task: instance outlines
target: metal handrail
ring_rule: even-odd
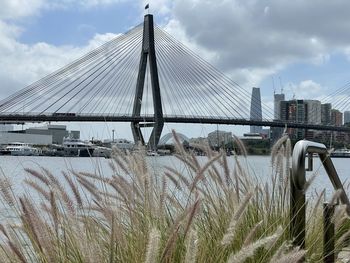
[[[325,145],[320,143],[317,143],[305,140],[301,140],[295,144],[292,157],[292,170],[290,180],[291,191],[290,194],[290,230],[293,244],[302,248],[305,248],[305,234],[306,214],[305,189],[306,179],[305,172],[312,170],[312,154],[317,153],[335,190],[342,190],[339,198],[341,202],[347,206],[347,212],[350,216],[350,203],[342,184]],[[308,169],[305,168],[307,154],[308,156]]]

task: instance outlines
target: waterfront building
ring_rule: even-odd
[[[282,94],[276,94],[275,92],[274,97],[274,118],[275,120],[279,120],[281,119],[280,115],[281,109],[281,101],[284,101],[285,99],[285,94],[281,93]]]
[[[281,92],[280,94],[274,93],[274,120],[281,120],[281,102],[284,101],[285,101],[285,94]],[[284,128],[278,127],[271,127],[269,136],[272,140],[272,142],[274,142],[278,140],[283,134]]]
[[[343,113],[336,109],[332,109],[331,112],[331,124],[337,126],[342,126],[343,124]]]
[[[285,101],[281,101],[280,104],[280,116],[281,120],[285,121],[296,122],[302,123],[307,122],[308,110],[308,104],[303,100],[297,100],[293,100]],[[300,129],[288,128],[287,133],[293,138],[297,139],[301,139],[305,137],[305,131],[304,129]]]
[[[229,132],[217,130],[208,134],[208,142],[211,147],[219,147],[225,145],[230,142],[232,142],[232,132]]]
[[[308,123],[317,124],[321,124],[321,120],[322,118],[321,113],[322,109],[321,102],[318,100],[304,100],[304,102],[306,105],[305,110],[306,108],[306,120]]]
[[[324,103],[326,104],[321,104],[321,124],[326,125],[330,125],[331,123],[331,111],[332,107],[331,103]]]
[[[52,143],[55,144],[62,144],[64,138],[80,139],[80,131],[69,131],[67,130],[65,125],[46,125],[48,126],[39,127],[35,127],[26,129],[25,132],[27,134],[32,134],[51,135],[52,137]]]
[[[0,132],[0,144],[2,145],[6,145],[10,143],[17,142],[18,142],[35,145],[48,145],[52,144],[52,135],[29,134],[24,133],[10,132]]]
[[[350,111],[345,111],[344,114],[344,124],[349,124],[350,122]]]
[[[250,120],[262,121],[262,116],[261,99],[260,88],[253,87],[252,92],[251,102],[250,115]],[[262,131],[262,127],[260,126],[250,126],[250,133],[259,133],[259,135]]]
[[[190,145],[191,144],[207,145],[208,143],[208,138],[202,137],[198,137],[196,138],[190,138],[189,141]]]
[[[280,107],[281,111],[280,112],[280,116],[281,120],[287,121],[300,122],[306,122],[307,120],[307,103],[304,102],[304,100],[291,100],[289,101],[281,101],[280,103]]]

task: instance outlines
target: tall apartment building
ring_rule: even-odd
[[[308,113],[307,109],[308,105],[303,101],[305,100],[292,100],[288,101],[281,101],[280,104],[280,119],[283,120],[295,122],[306,122],[307,120],[307,113]]]
[[[250,120],[254,120],[261,121],[262,119],[262,114],[261,99],[260,88],[253,87],[252,92],[251,102],[250,113]],[[262,127],[260,126],[250,126],[250,133],[256,133],[261,134],[262,132]]]
[[[331,112],[331,124],[337,126],[342,126],[343,124],[343,113],[336,109],[332,109]]]
[[[350,122],[350,111],[345,111],[344,114],[344,124],[349,124]]]
[[[326,103],[321,105],[321,124],[326,125],[330,125],[331,123],[331,111],[332,107],[331,103]]]
[[[322,109],[321,102],[317,100],[304,100],[304,102],[307,106],[306,107],[306,120],[308,123],[317,124],[321,124],[322,116]]]
[[[275,92],[274,97],[274,119],[276,120],[280,120],[281,105],[281,101],[284,101],[285,99],[285,94],[281,93],[282,94],[276,94]]]

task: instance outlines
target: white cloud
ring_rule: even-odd
[[[2,27],[3,23],[0,22],[0,76],[1,90],[0,97],[3,98],[9,95],[15,91],[31,83],[60,68],[91,50],[99,46],[109,40],[117,36],[117,35],[111,33],[103,34],[96,34],[93,39],[91,39],[87,45],[78,47],[72,46],[56,46],[41,42],[29,45],[18,42],[12,35],[16,35],[11,31],[16,31],[15,28],[11,30],[7,27]]]
[[[309,79],[310,80],[304,80],[298,83],[296,83],[290,82],[285,84],[285,88],[284,90],[286,94],[287,98],[285,99],[292,99],[293,95],[296,99],[317,99],[322,101],[328,90],[328,88],[324,86],[321,85],[321,84]]]
[[[73,7],[88,8],[93,8],[99,6],[106,6],[120,3],[128,1],[126,0],[51,0],[50,2],[46,3],[45,7],[48,8],[69,8]]]
[[[32,16],[40,14],[41,11],[46,9],[69,8],[93,8],[99,6],[106,6],[121,3],[129,0],[0,0],[0,20],[14,20]],[[156,1],[162,1],[158,0]]]
[[[20,18],[34,15],[38,13],[39,11],[43,6],[45,2],[45,0],[0,0],[0,19],[16,19]]]

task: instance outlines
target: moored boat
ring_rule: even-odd
[[[84,142],[83,141],[79,139],[69,138],[64,138],[63,143],[64,151],[64,155],[66,156],[79,157],[89,157],[93,156],[94,149],[92,145]]]
[[[9,143],[5,148],[3,152],[3,154],[5,154],[15,156],[37,156],[40,154],[40,150],[36,148],[29,144],[25,143],[17,142],[12,142],[14,143]]]
[[[331,152],[330,156],[333,158],[350,158],[350,149],[344,148],[340,149],[339,149],[332,151],[334,152]]]

